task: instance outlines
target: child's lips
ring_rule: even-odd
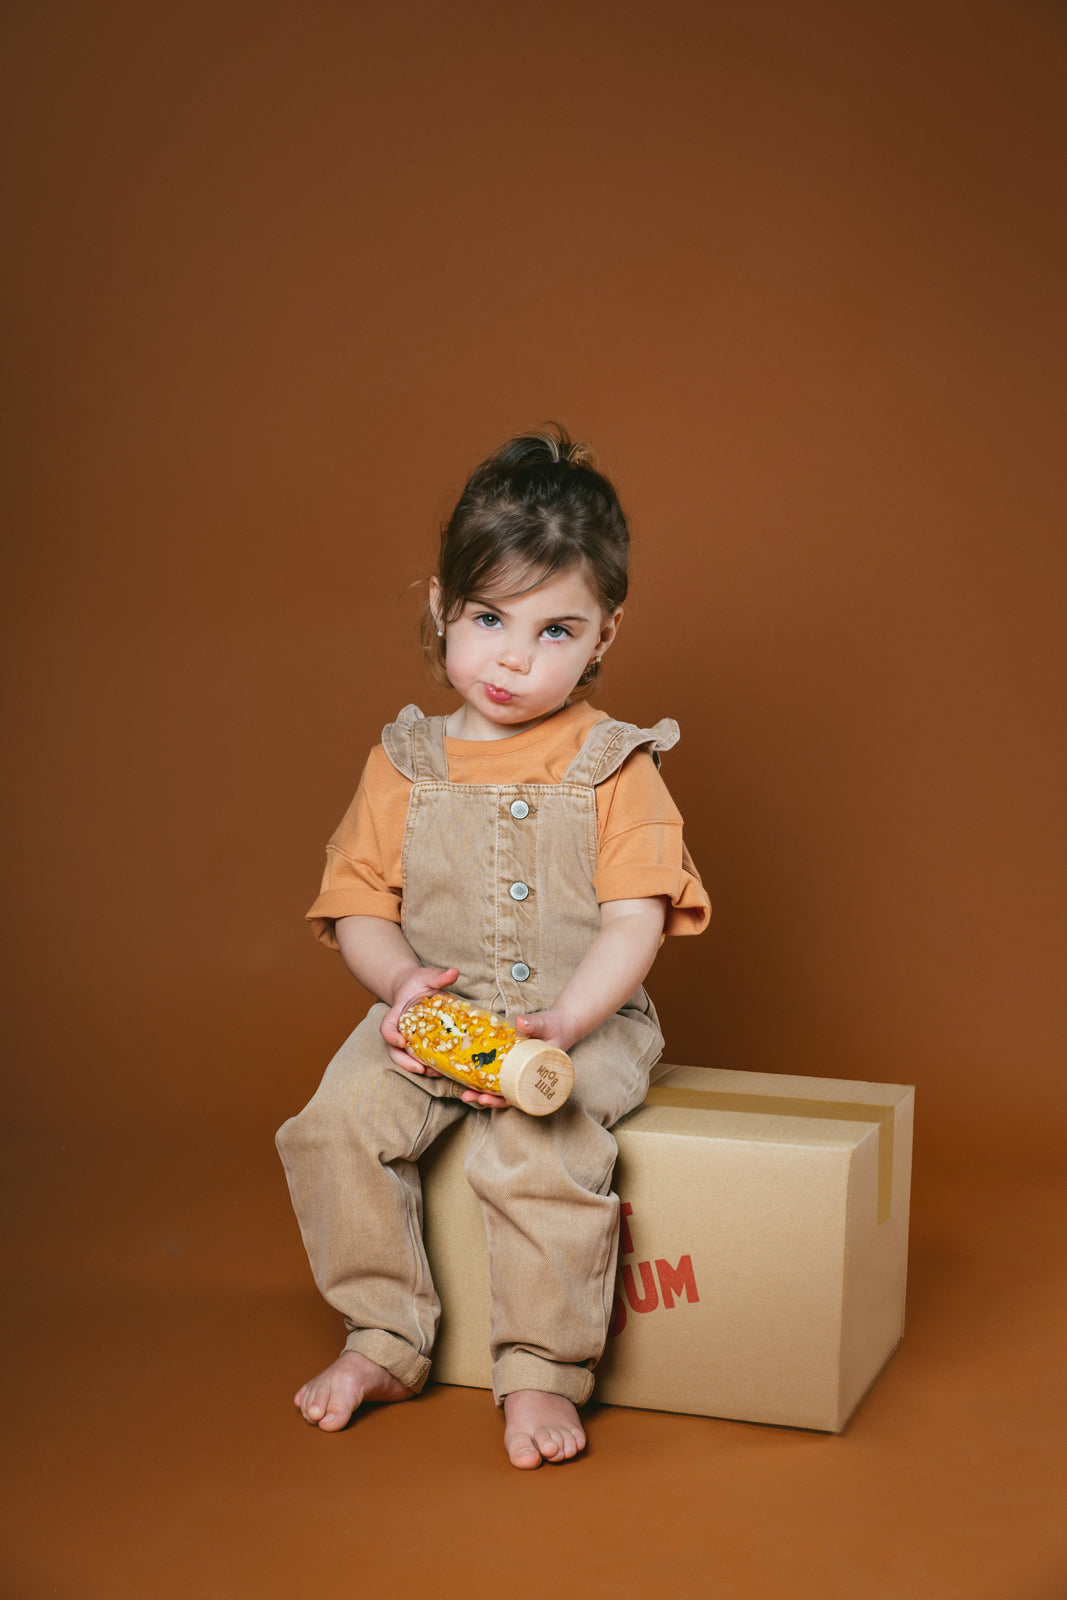
[[[500,688],[490,684],[485,684],[485,691],[488,698],[495,703],[500,704],[505,704],[511,701],[514,697],[510,691]]]

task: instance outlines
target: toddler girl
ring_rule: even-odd
[[[450,716],[429,718],[407,706],[371,753],[353,803],[329,843],[322,890],[307,917],[365,988],[380,998],[331,1063],[313,1100],[277,1135],[294,1205],[319,1290],[344,1316],[349,1335],[341,1356],[294,1397],[304,1419],[330,1432],[344,1427],[363,1400],[407,1400],[427,1379],[439,1310],[422,1242],[418,1160],[442,1131],[464,1116],[472,1119],[466,1174],[483,1207],[490,1261],[492,1381],[511,1462],[522,1469],[573,1458],[586,1444],[577,1408],[588,1399],[606,1338],[616,1261],[619,1206],[611,1185],[616,1149],[610,1126],[642,1102],[663,1044],[653,1006],[641,986],[665,933],[697,934],[708,922],[709,903],[683,843],[681,818],[659,775],[657,753],[677,742],[674,722],[638,729],[584,704],[619,628],[627,586],[628,527],[615,492],[585,447],[558,429],[512,440],[474,472],[445,528],[423,622],[424,645],[435,673],[461,697]],[[576,1066],[572,1097],[550,1116],[535,1118],[440,1076],[408,1054],[396,1020],[412,999],[444,988],[514,1020],[519,1032],[567,1050]]]

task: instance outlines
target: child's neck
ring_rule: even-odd
[[[569,702],[565,702],[544,715],[518,725],[501,725],[492,723],[472,711],[468,704],[464,703],[445,718],[445,732],[448,737],[471,742],[486,742],[509,739],[531,730],[565,709]]]

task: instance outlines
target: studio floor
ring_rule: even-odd
[[[1058,1264],[1066,1220],[1063,1188],[1019,1171],[944,1179],[919,1171],[914,1185],[908,1335],[841,1437],[597,1405],[589,1409],[591,1448],[581,1461],[524,1475],[505,1462],[498,1417],[486,1392],[434,1385],[415,1403],[372,1409],[341,1435],[325,1437],[299,1421],[289,1401],[296,1384],[334,1353],[338,1330],[310,1284],[267,1130],[244,1130],[240,1147],[177,1140],[172,1148],[20,1138],[4,1164],[29,1225],[8,1230],[5,1334],[8,1406],[3,1595],[11,1600],[259,1600],[387,1594],[539,1596],[564,1590],[597,1597],[782,1597],[786,1600],[1062,1600],[1067,1594],[1067,1537],[1064,1530],[1064,1283]]]

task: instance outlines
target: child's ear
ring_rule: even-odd
[[[441,585],[436,575],[429,579],[429,606],[434,625],[439,632],[443,632],[443,625],[441,619]]]
[[[601,655],[608,649],[615,637],[623,616],[623,608],[619,607],[604,620],[597,643],[597,653]]]

